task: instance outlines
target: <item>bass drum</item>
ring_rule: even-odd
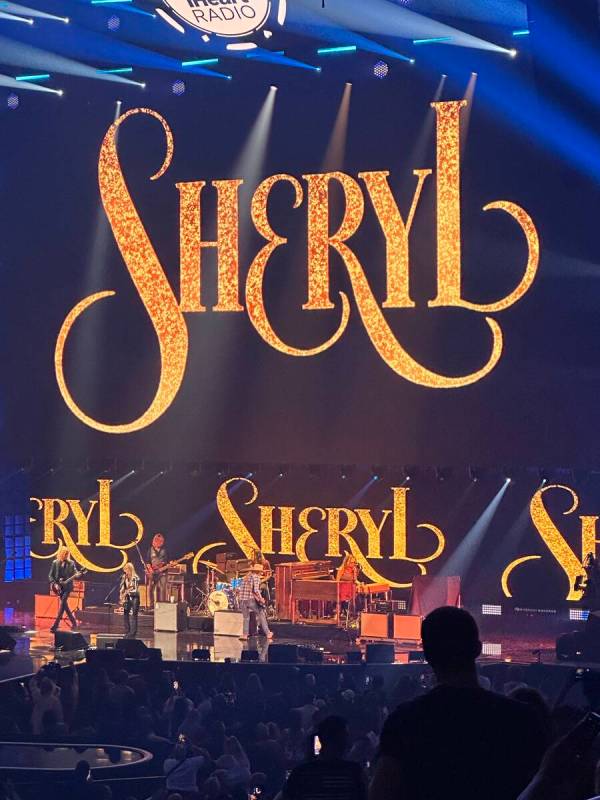
[[[233,593],[230,588],[229,590],[219,589],[214,591],[209,594],[207,602],[207,608],[210,614],[214,616],[216,611],[223,611],[235,609],[235,598]]]

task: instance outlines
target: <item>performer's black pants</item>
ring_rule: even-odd
[[[65,613],[74,628],[77,624],[76,619],[68,605],[68,599],[71,591],[64,591],[60,599],[58,614],[52,627],[57,629]]]
[[[162,575],[156,576],[150,576],[148,583],[148,593],[149,597],[148,604],[152,607],[158,602],[168,602],[168,589],[167,585],[168,579],[167,575],[163,573]]]
[[[136,636],[138,623],[138,614],[140,603],[140,598],[139,593],[127,596],[124,605],[124,619],[125,633],[134,637]]]

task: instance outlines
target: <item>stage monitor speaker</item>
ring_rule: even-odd
[[[298,663],[298,646],[294,644],[270,644],[268,651],[268,663],[289,664],[294,664]]]
[[[116,649],[118,642],[122,640],[122,635],[116,634],[102,634],[98,633],[96,637],[96,647],[98,650],[111,649]]]
[[[425,659],[424,652],[420,650],[410,650],[408,653],[408,662],[415,663],[425,663]]]
[[[83,650],[87,649],[89,647],[89,643],[81,633],[69,631],[63,631],[57,630],[54,635],[54,646],[56,650],[60,650],[64,652]]]
[[[136,659],[144,659],[149,657],[149,650],[145,643],[138,639],[128,639],[122,638],[117,641],[116,646],[118,650],[122,652],[125,658]]]
[[[154,631],[177,632],[187,630],[188,606],[186,602],[171,603],[157,602],[154,609]]]
[[[363,662],[362,653],[359,649],[355,651],[348,651],[346,654],[346,664],[360,664]]]
[[[243,616],[241,612],[230,610],[224,610],[220,611],[216,611],[214,615],[214,636],[228,636],[241,637],[243,634]]]
[[[259,662],[259,654],[257,650],[242,650],[240,661],[243,662]]]
[[[323,663],[323,651],[315,648],[302,645],[300,645],[298,652],[299,658],[306,663]]]
[[[15,649],[16,645],[16,640],[6,629],[0,628],[0,650],[7,650],[11,651]]]
[[[587,660],[586,648],[587,640],[586,634],[582,631],[572,631],[559,636],[556,641],[556,654],[557,660],[568,661],[576,661]]]
[[[421,617],[416,615],[407,615],[393,614],[393,638],[405,641],[421,641]]]
[[[103,668],[109,670],[115,670],[123,668],[125,664],[124,654],[119,650],[113,648],[107,649],[88,648],[86,651],[86,663],[91,667]]]
[[[380,638],[385,639],[389,638],[389,614],[383,614],[362,612],[360,615],[360,634],[361,638],[375,639]]]
[[[191,657],[192,655],[192,661],[210,662],[210,650],[207,648],[197,648],[192,650]]]
[[[394,645],[389,643],[371,643],[366,645],[366,663],[371,664],[375,663],[384,664],[394,663],[395,658]]]

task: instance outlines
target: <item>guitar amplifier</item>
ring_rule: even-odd
[[[188,626],[188,618],[189,608],[186,602],[171,603],[157,602],[154,609],[154,631],[177,632],[187,630]]]
[[[214,615],[214,631],[215,637],[219,635],[224,636],[242,637],[243,633],[243,616],[241,612],[230,610],[223,610],[221,611],[216,611]]]

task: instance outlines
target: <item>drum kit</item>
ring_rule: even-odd
[[[200,580],[192,586],[190,610],[197,613],[207,613],[212,617],[216,611],[238,610],[238,591],[242,585],[243,576],[238,575],[229,577],[216,565],[211,562],[200,561],[206,568],[206,572],[198,576]],[[268,586],[262,591],[267,593],[266,599],[268,612],[274,613],[274,608]]]

